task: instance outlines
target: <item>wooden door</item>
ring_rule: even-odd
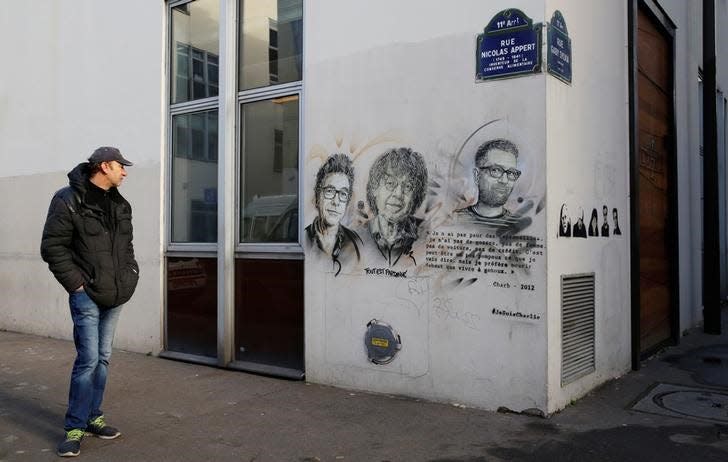
[[[638,41],[637,45],[638,85],[639,206],[640,312],[640,352],[648,351],[670,338],[671,332],[671,274],[671,247],[678,244],[670,240],[670,225],[675,222],[670,217],[670,188],[675,186],[671,184],[670,167],[672,162],[673,112],[672,89],[672,47],[671,38],[665,34],[659,25],[640,9],[638,16]]]

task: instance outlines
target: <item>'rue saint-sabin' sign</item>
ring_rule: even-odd
[[[565,21],[560,11],[556,10],[553,15],[547,29],[547,71],[551,74],[563,81],[570,84],[572,80],[571,49],[571,40],[569,37]]]
[[[514,76],[516,75],[537,73],[541,71],[541,22],[534,25],[531,19],[518,9],[507,9],[494,16],[481,34],[477,36],[476,78],[482,80]]]

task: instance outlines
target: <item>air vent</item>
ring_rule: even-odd
[[[594,371],[595,367],[595,278],[594,273],[583,274],[561,275],[562,322],[562,357],[561,384],[564,386]]]

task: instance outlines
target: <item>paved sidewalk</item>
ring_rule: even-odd
[[[114,350],[105,410],[109,422],[124,433],[116,440],[84,439],[79,461],[300,461],[392,461],[470,462],[481,461],[727,461],[728,453],[728,334],[708,336],[695,329],[681,343],[645,363],[642,369],[610,382],[549,419],[484,411],[391,396],[370,394],[195,365]],[[75,353],[71,342],[0,331],[0,462],[62,460],[55,455],[55,446],[61,437],[70,368]],[[658,382],[669,388],[652,388],[653,394],[663,391],[665,408],[650,407],[653,400],[642,401],[645,413],[630,408]]]

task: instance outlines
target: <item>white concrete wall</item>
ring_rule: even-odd
[[[552,78],[547,82],[549,211],[548,231],[549,327],[549,411],[557,410],[601,383],[628,370],[630,362],[629,197],[629,161],[627,19],[626,3],[586,3],[570,0],[552,0],[547,3],[547,17],[557,8],[564,14],[573,43],[574,82],[570,88]],[[675,26],[675,88],[677,165],[679,280],[680,331],[694,326],[702,321],[702,190],[700,146],[702,135],[700,131],[701,105],[698,89],[698,68],[702,66],[702,3],[667,0],[659,2]],[[561,350],[559,277],[562,273],[596,272],[596,372],[562,388],[560,382]],[[584,212],[603,203],[618,208],[623,239],[583,240],[556,238],[562,203],[567,203],[573,217],[575,208],[585,203]],[[718,63],[718,88],[727,88],[728,51],[721,39],[728,21],[728,1],[718,0],[716,4]],[[619,38],[625,48],[610,46],[615,37]]]
[[[555,10],[562,11],[572,43],[572,85],[567,85],[549,75],[546,86],[547,112],[548,190],[548,259],[549,413],[557,410],[601,383],[625,372],[630,366],[630,346],[629,155],[627,24],[627,2],[585,2],[577,0],[549,0],[545,14],[549,19]],[[595,273],[595,329],[596,371],[561,388],[561,274]],[[579,238],[558,236],[562,204],[566,204],[573,229],[579,210],[583,208],[585,224],[588,228],[592,209],[597,209],[599,227],[603,222],[602,206],[607,205],[611,236]],[[612,208],[617,208],[622,236],[615,236],[612,216]]]
[[[680,278],[680,332],[702,321],[702,279],[703,275],[702,258],[702,222],[703,218],[701,199],[703,195],[702,172],[702,158],[699,153],[702,140],[700,120],[702,116],[702,104],[698,80],[698,69],[702,67],[702,2],[687,2],[665,1],[661,3],[672,20],[678,28],[675,34],[676,61],[675,78],[676,117],[678,160],[678,231],[680,238],[679,252]]]
[[[703,288],[702,245],[703,217],[701,199],[703,195],[702,171],[702,158],[699,151],[702,141],[700,121],[702,117],[702,104],[698,81],[698,69],[702,67],[702,2],[682,2],[678,0],[664,0],[659,3],[677,27],[675,34],[676,56],[676,112],[678,163],[678,202],[680,281],[680,332],[703,321],[702,292]],[[728,1],[716,0],[717,87],[728,94],[728,36],[725,29],[728,24]],[[725,182],[726,172],[722,172],[722,177]],[[724,214],[728,215],[724,204]],[[725,241],[728,236],[720,236]]]
[[[414,0],[395,2],[376,1],[364,3],[321,0],[306,2],[305,39],[304,158],[305,226],[316,217],[313,192],[317,170],[331,153],[344,152],[353,159],[355,171],[354,194],[343,223],[357,231],[364,241],[361,261],[346,260],[339,276],[334,275],[332,260],[314,245],[307,245],[305,293],[306,368],[307,380],[367,390],[457,402],[490,409],[505,406],[518,411],[528,408],[546,409],[546,381],[545,256],[530,254],[531,269],[497,276],[466,271],[435,269],[425,263],[428,243],[437,245],[433,233],[465,233],[464,241],[480,227],[449,225],[450,213],[474,200],[477,190],[473,181],[473,157],[478,145],[488,139],[504,137],[520,146],[519,168],[524,172],[515,185],[508,208],[526,207],[533,222],[521,234],[544,240],[545,213],[542,209],[545,189],[545,75],[475,83],[475,40],[493,16],[505,8],[520,8],[536,22],[543,21],[543,1],[485,2],[471,0],[434,9]],[[372,217],[365,191],[371,165],[380,154],[394,147],[410,147],[424,156],[430,181],[426,202],[415,215],[424,219],[414,250],[416,262],[397,263],[391,270],[407,272],[404,278],[367,273],[367,269],[390,270],[372,241],[365,222]],[[390,323],[402,337],[402,349],[390,364],[378,365],[368,362],[364,342],[366,323],[374,318]],[[529,319],[496,315],[494,309],[533,317]],[[477,127],[497,119],[482,130]]]
[[[165,4],[146,0],[131,0],[119,5],[104,1],[45,0],[34,2],[16,2],[6,5],[0,19],[0,41],[10,45],[6,53],[8,67],[0,75],[0,189],[4,202],[0,233],[0,292],[4,294],[0,303],[0,328],[62,338],[71,338],[72,330],[66,295],[39,256],[40,238],[49,202],[54,192],[67,184],[66,173],[89,156],[100,145],[116,145],[136,165],[128,169],[128,177],[120,191],[132,203],[135,229],[135,248],[142,276],[135,296],[125,307],[118,327],[115,346],[144,353],[160,351],[162,307],[160,279],[161,178],[163,103]]]

